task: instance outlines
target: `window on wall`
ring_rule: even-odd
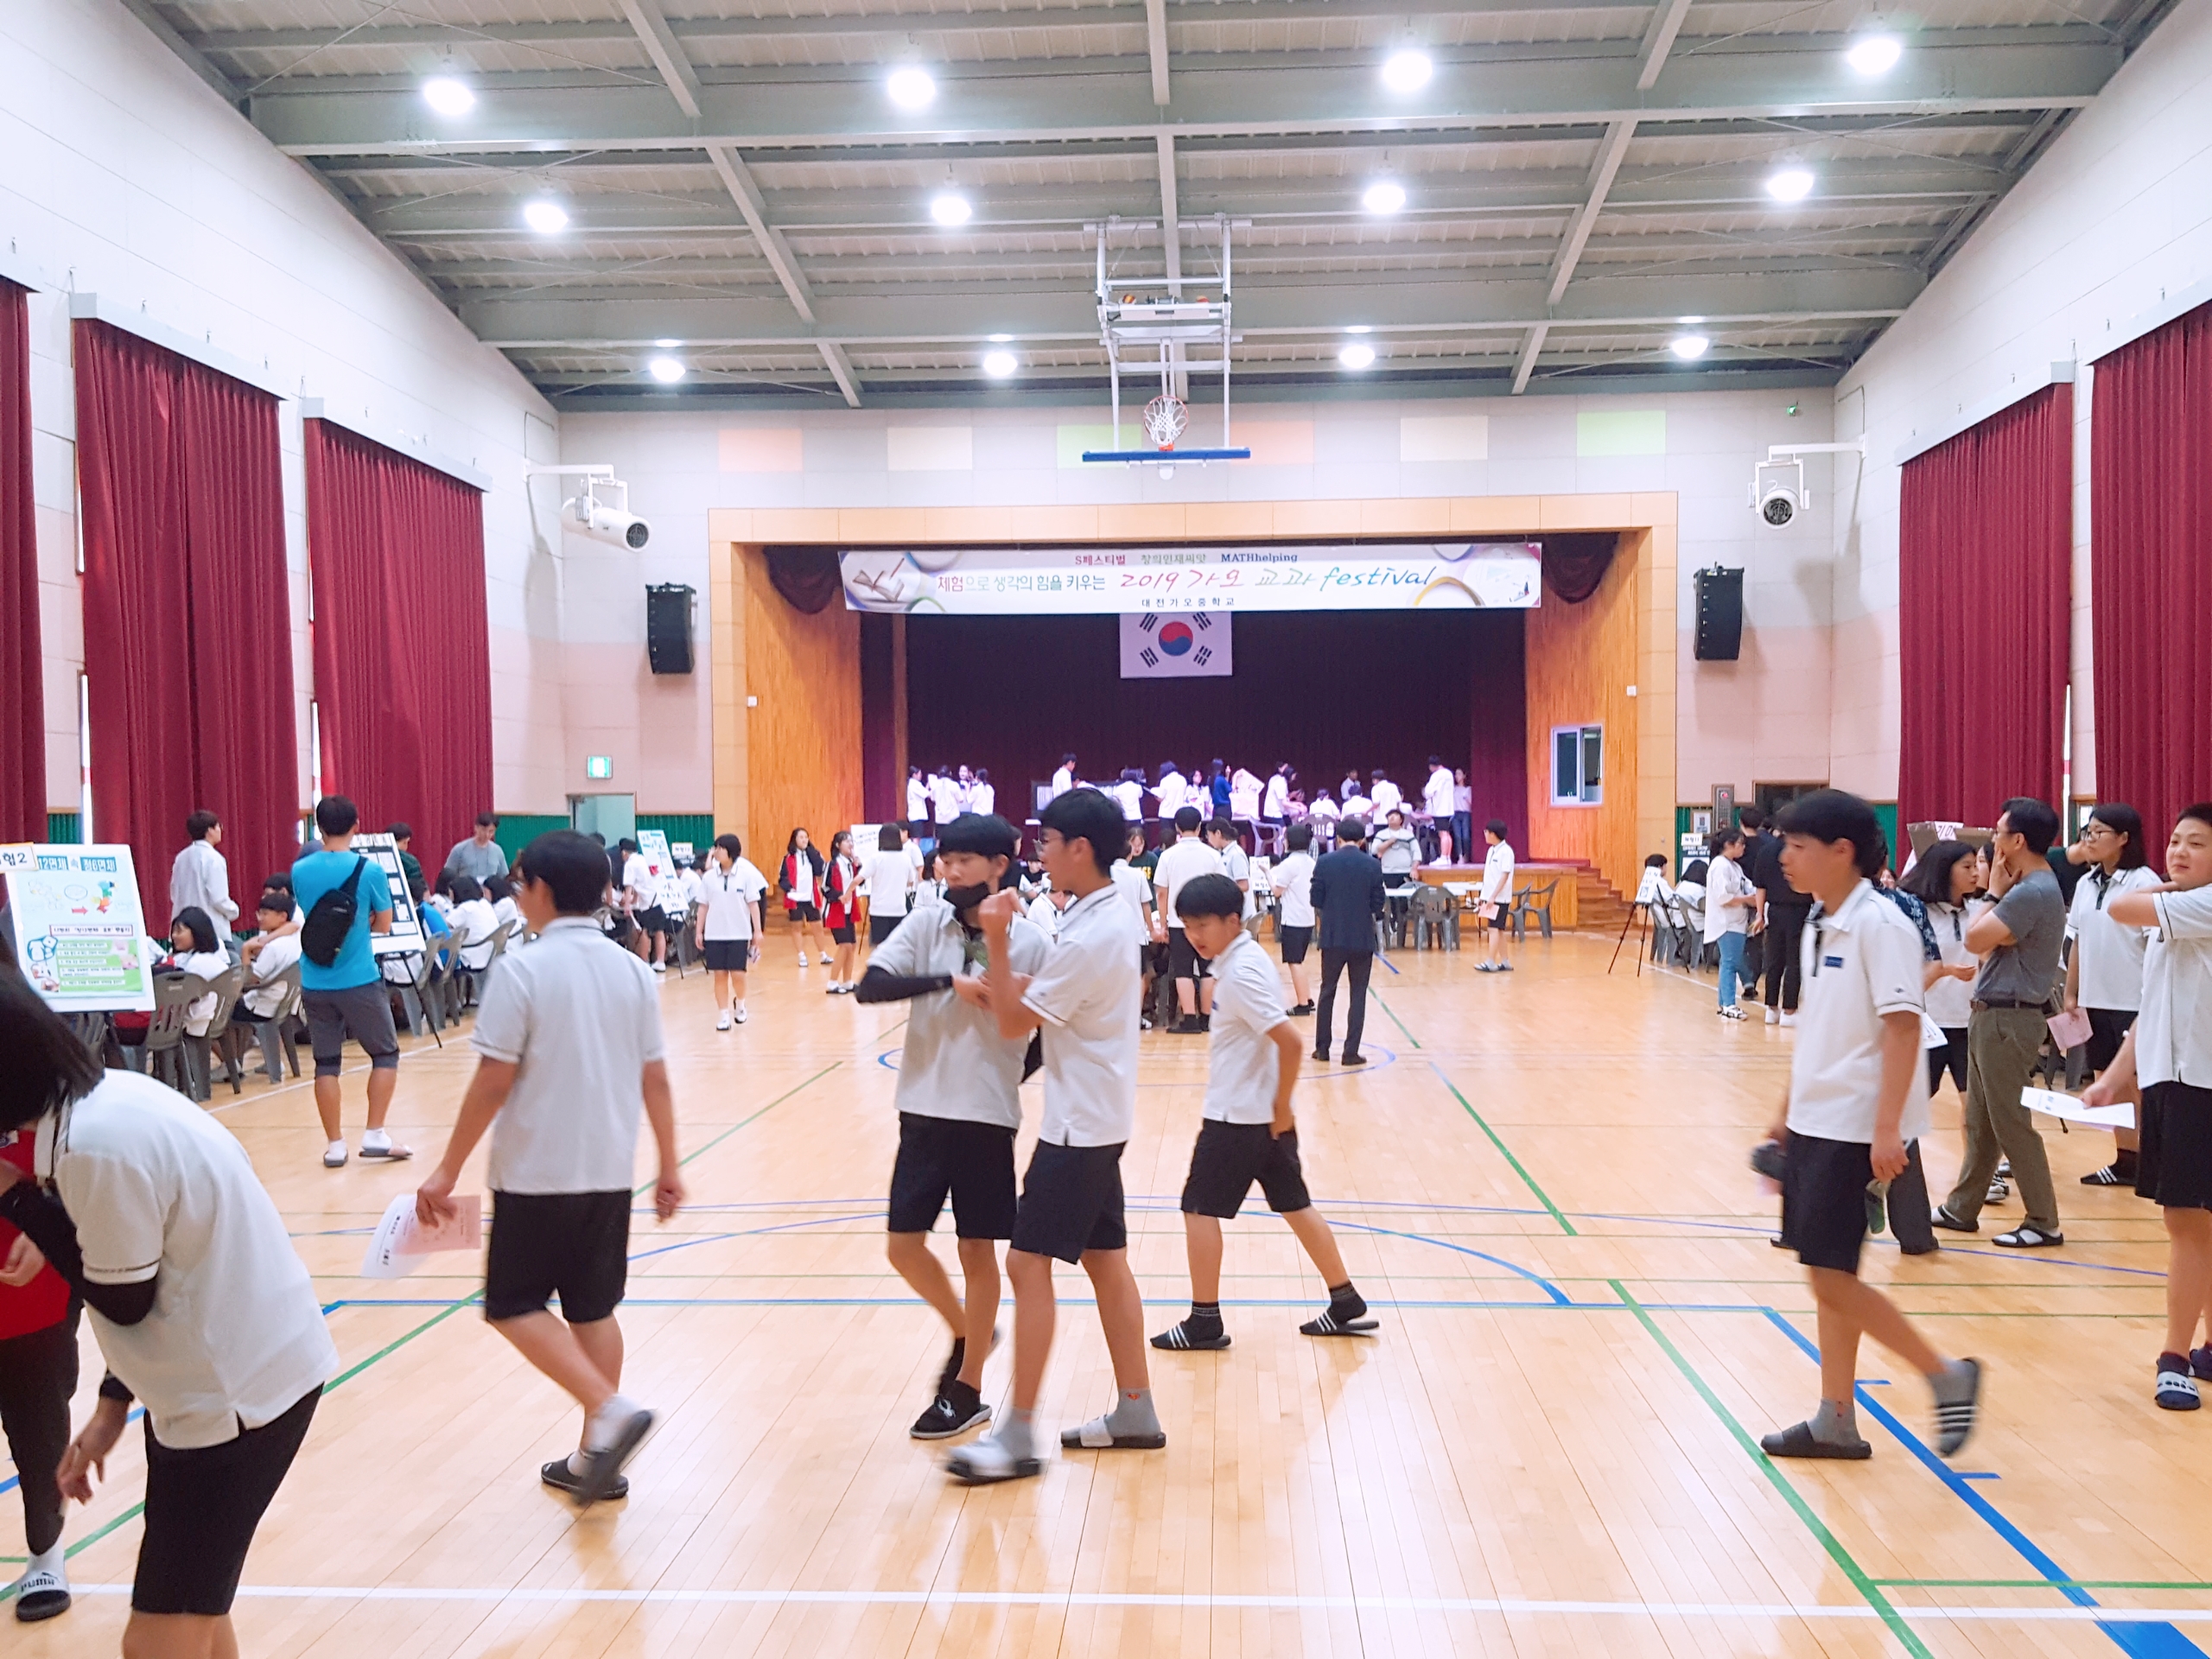
[[[1598,725],[1555,727],[1552,732],[1552,804],[1556,806],[1593,805],[1602,802],[1602,727]]]

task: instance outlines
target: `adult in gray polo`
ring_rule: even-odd
[[[488,810],[478,813],[472,836],[454,846],[442,868],[444,874],[472,876],[480,886],[493,875],[505,876],[510,872],[507,857],[494,838],[499,823],[497,814]]]
[[[2037,1248],[2064,1243],[2044,1143],[2020,1098],[2039,1054],[2058,975],[2066,925],[2066,901],[2044,856],[2058,832],[2056,813],[2037,798],[2017,798],[2006,802],[1992,838],[1990,893],[1997,901],[1968,927],[1965,944],[1984,960],[1974,986],[1968,1031],[1968,1077],[1964,1116],[1966,1150],[1957,1185],[1931,1217],[1936,1227],[1974,1233],[2001,1155],[2008,1159],[2025,1213],[2021,1225],[1993,1238],[2000,1247]]]

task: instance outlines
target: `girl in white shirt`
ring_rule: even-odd
[[[1738,865],[1746,843],[1740,828],[1715,831],[1708,843],[1712,854],[1707,872],[1703,938],[1706,944],[1718,943],[1720,950],[1717,1013],[1726,1019],[1740,1020],[1745,1016],[1738,1003],[1738,986],[1752,982],[1743,964],[1750,918],[1758,903],[1758,891]]]
[[[2093,1077],[2109,1067],[2140,1008],[2149,929],[2121,924],[2111,914],[2110,900],[2162,885],[2146,862],[2141,818],[2134,808],[2107,803],[2094,807],[2083,825],[2077,850],[2090,868],[2076,885],[2068,921],[2075,940],[2065,979],[2064,1006],[2068,1012],[2083,1011],[2091,1024],[2085,1059]],[[2082,1178],[2083,1185],[2133,1185],[2136,1177],[2137,1131],[2115,1128],[2116,1156],[2112,1163]]]
[[[232,964],[227,953],[221,948],[213,923],[205,910],[196,906],[188,906],[177,915],[170,937],[172,951],[165,969],[212,981],[228,970]],[[193,1001],[186,1009],[186,1031],[191,1037],[206,1037],[219,1000],[213,991]]]
[[[881,944],[906,918],[918,874],[903,835],[896,824],[884,824],[879,831],[878,850],[865,861],[861,874],[861,887],[868,899],[870,948]]]
[[[1314,861],[1311,851],[1313,832],[1311,823],[1293,823],[1285,833],[1288,854],[1271,872],[1271,886],[1280,902],[1277,931],[1281,956],[1291,979],[1294,1004],[1289,1012],[1295,1017],[1313,1012],[1310,976],[1306,963],[1315,927],[1315,915],[1309,892]]]
[[[448,919],[460,950],[460,963],[465,969],[480,971],[489,966],[493,953],[492,939],[500,925],[493,906],[484,897],[482,889],[472,876],[457,875],[453,878],[452,891],[455,902]]]
[[[1963,1100],[1967,1083],[1967,1043],[1972,983],[1979,969],[1979,958],[1965,946],[1965,936],[1974,917],[1968,907],[1978,890],[1980,864],[1974,847],[1954,840],[1936,842],[1917,861],[1899,886],[1923,901],[1941,959],[1926,964],[1923,976],[1926,1015],[1944,1036],[1944,1043],[1927,1048],[1929,1093],[1932,1097],[1947,1070]]]
[[[709,852],[709,867],[701,877],[701,898],[695,923],[696,940],[713,978],[719,1032],[746,1022],[746,972],[760,949],[760,901],[769,885],[761,872],[743,856],[741,839],[732,833],[717,836]]]
[[[818,951],[823,966],[832,963],[819,927],[825,899],[823,887],[827,867],[821,852],[811,844],[810,832],[803,827],[791,830],[779,874],[786,912],[798,938],[798,965],[803,969],[809,965],[810,949]],[[957,788],[957,780],[947,779],[948,785]]]

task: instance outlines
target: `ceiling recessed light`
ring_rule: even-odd
[[[947,191],[932,197],[930,205],[931,217],[940,226],[950,227],[963,225],[972,217],[972,207],[966,198],[954,192]]]
[[[1366,325],[1351,325],[1347,327],[1346,333],[1355,335],[1364,335],[1372,332],[1371,326]]]
[[[1376,214],[1386,215],[1396,213],[1406,205],[1407,193],[1402,185],[1392,180],[1381,180],[1370,184],[1363,194],[1362,201],[1367,211]]]
[[[1382,65],[1382,76],[1386,86],[1394,92],[1410,93],[1419,91],[1429,82],[1433,72],[1433,61],[1426,53],[1408,48],[1391,54]]]
[[[1786,168],[1769,176],[1765,183],[1767,193],[1778,202],[1793,203],[1804,200],[1814,188],[1815,179],[1812,173],[1802,168]]]
[[[457,117],[468,113],[476,101],[475,94],[467,83],[448,74],[426,79],[420,87],[424,99],[436,113],[448,117]]]
[[[1678,322],[1686,327],[1694,327],[1705,322],[1707,319],[1702,315],[1685,315],[1678,318]]]
[[[1369,368],[1376,359],[1373,347],[1362,341],[1353,341],[1344,346],[1338,353],[1338,362],[1345,368],[1357,371]]]
[[[1862,75],[1871,77],[1885,74],[1897,64],[1902,55],[1903,45],[1895,36],[1872,34],[1859,40],[1847,53],[1847,61],[1854,71]]]
[[[1002,333],[995,333],[987,336],[989,341],[995,344],[1010,342],[1014,337],[1009,334]]]
[[[1019,368],[1019,360],[1012,352],[1001,349],[987,353],[982,359],[982,366],[986,374],[995,378],[1004,378],[1014,375]]]
[[[935,99],[937,89],[933,78],[925,71],[918,67],[909,66],[894,71],[886,83],[887,92],[893,103],[903,109],[916,111],[927,107]]]
[[[654,340],[655,346],[663,350],[669,350],[679,346],[682,343],[679,340],[672,338],[664,338]]]
[[[652,359],[648,365],[649,371],[656,380],[663,384],[671,385],[682,380],[687,373],[687,365],[678,359],[661,355]]]
[[[523,216],[529,227],[542,234],[555,234],[566,228],[569,222],[569,213],[560,203],[550,199],[541,198],[529,202],[524,207]]]
[[[1689,334],[1676,337],[1670,343],[1669,348],[1677,358],[1685,361],[1694,361],[1702,357],[1709,348],[1711,342],[1707,337],[1701,334]]]

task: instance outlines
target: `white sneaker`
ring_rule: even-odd
[[[726,1007],[718,1014],[715,1028],[719,1033],[729,1030],[733,1023],[732,1013]]]
[[[652,971],[658,975],[664,975],[666,971],[665,963],[660,962],[655,962],[651,964]]]
[[[834,957],[830,954],[824,953],[819,958],[820,965],[832,965]]]
[[[1764,1008],[1764,1024],[1770,1026],[1778,1024],[1781,1017],[1778,1008],[1770,1005]]]
[[[1793,1028],[1796,1023],[1797,1017],[1795,1012],[1784,1011],[1780,1016],[1780,1025],[1785,1028]]]
[[[734,1016],[735,1023],[741,1025],[747,1022],[748,1016],[747,1011],[741,1004],[735,1011]]]
[[[803,969],[810,965],[809,958],[802,950],[798,956],[798,963]]]
[[[1720,1008],[1717,1011],[1721,1018],[1735,1021],[1743,1021],[1746,1017],[1740,1005]]]

